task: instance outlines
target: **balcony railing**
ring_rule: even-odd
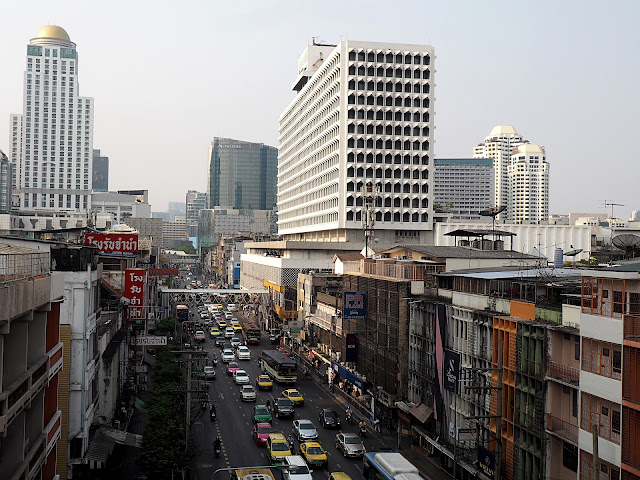
[[[549,362],[548,376],[555,379],[559,380],[563,382],[569,383],[577,386],[579,383],[579,369],[553,361]]]
[[[577,446],[578,438],[578,426],[554,416],[550,414],[546,414],[546,420],[545,429],[570,442]]]

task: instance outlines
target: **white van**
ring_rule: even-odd
[[[238,309],[236,304],[228,304],[228,311],[232,312],[236,312]]]
[[[294,473],[287,470],[283,470],[283,478],[286,480],[313,480],[308,466],[303,458],[299,455],[293,455],[289,456],[283,457],[283,465],[290,466],[296,466],[297,468]]]

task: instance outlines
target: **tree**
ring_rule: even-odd
[[[183,251],[188,254],[192,255],[197,253],[195,249],[191,243],[186,243],[175,249],[179,251]]]

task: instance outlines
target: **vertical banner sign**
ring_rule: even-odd
[[[443,384],[445,389],[456,394],[458,392],[458,388],[460,364],[460,354],[451,350],[445,349],[444,354]]]
[[[344,306],[343,318],[348,319],[361,319],[366,317],[366,294],[361,292],[344,292],[343,296]]]
[[[142,320],[145,318],[144,298],[144,287],[145,269],[127,269],[125,272],[125,290],[124,297],[128,299],[129,303],[128,310],[128,317],[129,323]]]
[[[480,470],[487,476],[492,479],[494,478],[495,470],[495,461],[496,463],[495,455],[488,450],[481,446],[478,446],[478,465]]]
[[[357,362],[357,336],[354,334],[346,334],[346,349],[345,362]]]

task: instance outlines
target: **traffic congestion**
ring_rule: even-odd
[[[356,417],[349,406],[336,398],[321,380],[300,367],[300,359],[266,332],[254,329],[255,325],[242,306],[224,303],[190,306],[185,333],[189,333],[192,344],[206,352],[208,360],[204,370],[210,402],[207,414],[197,418],[191,427],[192,438],[197,446],[194,462],[195,478],[211,480],[215,471],[224,468],[269,467],[273,478],[289,478],[293,480],[327,479],[332,476],[340,480],[362,480],[365,452],[389,452],[393,443],[392,435],[376,432],[360,417]],[[185,275],[180,288],[190,285],[194,288],[205,283],[191,275]]]

